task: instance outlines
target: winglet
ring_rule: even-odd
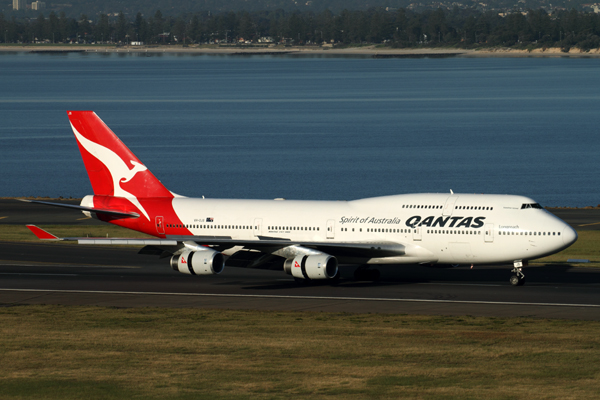
[[[45,240],[59,240],[61,239],[53,235],[34,225],[26,225],[36,236],[38,239]]]

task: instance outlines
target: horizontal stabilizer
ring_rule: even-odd
[[[77,209],[77,210],[93,212],[98,214],[102,214],[121,217],[126,218],[138,218],[140,215],[137,213],[103,209],[99,209],[91,207],[87,207],[78,205],[59,203],[48,202],[42,201],[23,199],[17,199],[24,202],[41,204],[45,205],[61,207],[66,208]]]

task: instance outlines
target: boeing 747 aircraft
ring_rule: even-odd
[[[38,238],[46,240],[73,240],[86,244],[129,244],[144,245],[140,253],[170,257],[171,268],[184,274],[199,275],[219,274],[223,271],[226,258],[249,267],[277,265],[300,282],[338,279],[340,264],[357,265],[356,279],[376,279],[379,273],[371,267],[382,264],[474,264],[506,263],[512,265],[511,285],[519,286],[524,283],[523,267],[531,260],[553,254],[576,242],[577,234],[569,225],[545,210],[531,198],[511,195],[443,194],[405,194],[346,201],[249,200],[189,198],[170,192],[92,111],[68,111],[68,116],[95,194],[86,196],[79,206],[36,201],[31,202],[74,208],[103,221],[154,236],[149,239],[107,238],[59,238],[34,226],[28,226]]]

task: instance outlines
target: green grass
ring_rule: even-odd
[[[248,399],[332,399],[396,398],[419,399],[518,399],[592,399],[600,397],[600,322],[592,322],[506,318],[491,318],[285,312],[233,311],[186,309],[124,309],[53,306],[0,307],[0,398],[5,399],[41,398],[48,399],[132,399]]]
[[[586,231],[578,231],[578,240],[570,247],[560,252],[553,255],[536,260],[532,263],[542,263],[546,264],[553,263],[565,263],[569,259],[586,259],[590,260],[590,264],[578,264],[578,266],[587,266],[600,267],[600,230],[588,230]]]
[[[108,237],[117,237],[140,238],[147,238],[151,236],[113,225],[109,224],[101,225],[41,225],[39,227],[58,237]],[[40,240],[24,225],[0,225],[0,240],[7,241],[39,242]]]

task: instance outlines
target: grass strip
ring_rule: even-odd
[[[126,309],[54,306],[0,307],[0,397],[4,399],[42,398],[47,399],[248,399],[362,399],[366,398],[447,399],[511,399],[524,398],[547,399],[595,399],[600,397],[600,322],[592,322],[512,318],[454,317],[327,313],[202,310],[196,309]]]
[[[577,264],[577,266],[583,267],[587,266],[594,267],[600,267],[600,230],[587,230],[583,231],[578,231],[578,239],[572,246],[560,252],[550,256],[535,260],[534,263],[541,263],[546,264],[557,263],[564,264],[569,259],[588,259],[590,263]]]
[[[108,237],[147,238],[153,237],[148,235],[110,224],[103,225],[40,225],[39,227],[58,237]],[[24,225],[0,225],[0,240],[5,241],[38,242],[41,241]]]

